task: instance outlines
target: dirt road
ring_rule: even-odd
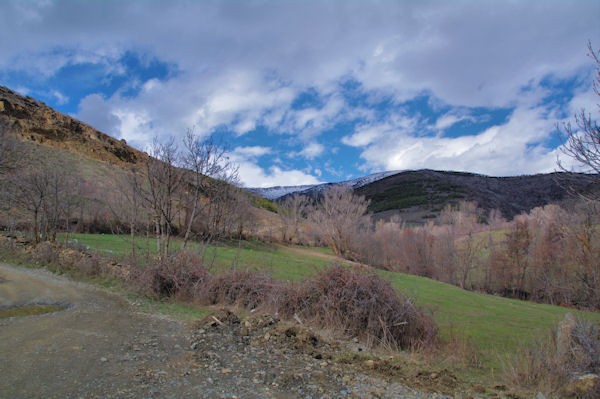
[[[405,398],[446,397],[442,395],[419,393],[382,377],[369,376],[354,368],[331,360],[326,344],[311,336],[307,338],[293,329],[280,327],[274,319],[267,317],[241,321],[231,314],[221,315],[222,323],[186,324],[164,317],[142,313],[121,296],[39,270],[31,270],[0,264],[0,309],[29,304],[64,304],[67,310],[42,315],[0,319],[0,398],[192,398],[275,398],[400,397]]]

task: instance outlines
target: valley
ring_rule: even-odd
[[[29,345],[27,357],[12,352],[3,372],[6,384],[19,386],[19,379],[33,378],[36,363],[67,360],[71,349],[82,355],[63,365],[65,375],[52,382],[53,374],[43,375],[32,391],[13,391],[19,397],[39,391],[43,396],[102,395],[109,386],[118,386],[120,398],[149,394],[165,396],[168,388],[182,397],[203,393],[249,397],[325,394],[346,397],[448,397],[453,394],[480,397],[527,397],[545,387],[562,395],[577,395],[576,383],[563,370],[536,384],[523,382],[531,376],[520,357],[555,337],[556,326],[575,315],[579,327],[594,329],[600,321],[597,282],[599,233],[597,211],[576,197],[597,195],[598,175],[568,173],[507,177],[489,177],[469,173],[427,170],[382,172],[341,183],[247,191],[230,180],[221,181],[205,174],[225,171],[205,151],[220,154],[221,148],[194,135],[181,151],[172,144],[157,143],[148,155],[40,103],[4,88],[0,91],[3,150],[9,161],[2,171],[0,260],[26,269],[3,265],[0,292],[3,310],[31,304],[68,306],[61,312],[4,319],[6,350]],[[16,342],[10,340],[40,322],[54,335]],[[360,291],[385,307],[407,305],[404,315],[377,309],[356,313],[367,305]],[[335,301],[349,301],[335,326],[328,327],[332,292],[339,296]],[[182,151],[191,148],[211,167],[191,168]],[[414,317],[427,328],[410,332],[397,327],[414,323],[397,317]],[[72,336],[78,322],[95,325],[84,338]],[[301,334],[315,334],[318,349],[299,342]],[[78,374],[81,362],[94,364],[86,377]],[[80,381],[63,392],[60,378]],[[268,374],[275,366],[297,379]],[[108,384],[90,388],[99,377]],[[26,288],[26,284],[46,284],[46,288]],[[205,356],[219,346],[224,353]],[[399,335],[389,342],[388,332],[393,330]],[[58,279],[40,268],[64,275]],[[118,328],[132,317],[136,323]],[[123,345],[108,345],[119,338]],[[103,338],[91,343],[88,336]],[[48,293],[38,298],[33,291]]]

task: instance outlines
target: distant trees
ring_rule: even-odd
[[[29,165],[17,173],[10,176],[8,181],[12,188],[11,194],[15,203],[29,211],[34,233],[34,238],[37,243],[41,240],[42,234],[48,239],[55,240],[57,231],[69,231],[70,222],[78,205],[82,199],[77,189],[78,179],[74,172],[64,166],[53,165],[44,160],[37,160],[33,165]]]
[[[310,204],[307,197],[296,193],[294,193],[284,199],[278,208],[278,214],[281,221],[282,241],[291,241],[294,239],[299,242],[301,242],[300,235],[300,226],[304,220],[306,220]]]
[[[322,197],[308,215],[317,234],[335,254],[350,258],[354,258],[356,255],[354,250],[356,241],[361,230],[367,227],[368,219],[365,215],[369,203],[364,197],[356,195],[351,189],[341,185],[337,185],[323,192]]]
[[[330,247],[336,254],[377,267],[427,277],[457,285],[465,289],[476,290],[522,299],[587,308],[600,309],[600,217],[594,204],[588,201],[577,202],[568,211],[556,205],[535,208],[528,214],[521,214],[511,222],[505,221],[498,212],[491,212],[487,220],[474,203],[462,202],[456,206],[445,209],[439,219],[420,226],[409,226],[399,220],[379,220],[374,224],[364,215],[368,202],[347,190],[337,187],[323,193],[323,197],[305,210],[307,219],[299,219],[310,224],[320,242]],[[295,219],[282,216],[284,222],[292,224]],[[288,204],[285,212],[291,212]]]

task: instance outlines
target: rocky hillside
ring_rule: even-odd
[[[527,212],[535,207],[570,199],[572,194],[600,190],[600,177],[573,173],[556,173],[509,177],[491,177],[468,173],[425,170],[401,172],[356,189],[357,193],[371,200],[370,210],[376,213],[398,213],[409,215],[416,222],[436,217],[446,205],[457,203],[462,200],[475,201],[485,210],[498,209],[502,211],[503,216],[509,219],[523,212]]]
[[[127,145],[126,141],[115,139],[72,117],[61,113],[30,97],[24,97],[5,87],[0,86],[0,118],[11,134],[16,134],[21,141],[38,143],[44,145],[64,149],[95,160],[117,164],[133,164],[144,158],[145,154]]]

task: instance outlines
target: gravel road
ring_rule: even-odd
[[[223,310],[204,320],[185,323],[162,316],[143,313],[122,296],[40,270],[32,270],[0,264],[0,309],[31,304],[64,304],[67,310],[42,315],[0,319],[0,398],[295,398],[445,398],[450,396],[422,393],[406,387],[391,373],[382,372],[382,363],[367,363],[366,367],[338,360],[332,355],[346,349],[322,339],[302,327],[284,323],[270,316],[261,316],[240,321],[233,313]],[[449,379],[448,384],[452,385],[451,376],[441,376]]]

